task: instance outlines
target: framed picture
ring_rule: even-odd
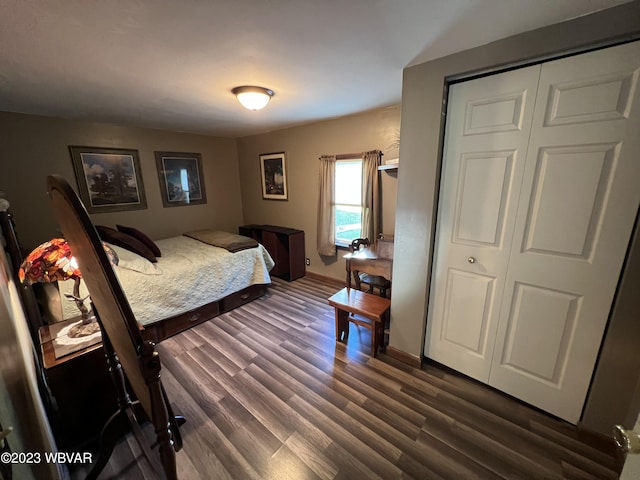
[[[112,148],[77,146],[69,146],[78,185],[79,195],[89,213],[101,213],[141,209],[147,208],[141,169],[137,150]]]
[[[262,193],[263,199],[284,200],[288,200],[285,158],[285,152],[278,152],[280,153],[261,154],[260,158]]]
[[[162,200],[164,207],[203,204],[207,203],[201,156],[199,153],[157,152],[155,154],[160,184]]]

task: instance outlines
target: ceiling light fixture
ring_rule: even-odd
[[[266,88],[255,86],[240,86],[232,89],[232,93],[236,96],[239,102],[246,108],[254,111],[263,109],[269,102],[274,93],[272,90]]]

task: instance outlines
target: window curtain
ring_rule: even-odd
[[[362,222],[361,229],[363,238],[368,238],[373,245],[381,228],[380,221],[380,197],[378,167],[381,165],[382,152],[378,150],[363,153],[362,168]]]
[[[335,236],[335,210],[334,206],[335,188],[335,175],[336,155],[324,155],[320,157],[319,182],[319,194],[317,224],[317,251],[322,256],[334,256],[336,253]]]

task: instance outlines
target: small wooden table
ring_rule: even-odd
[[[336,341],[346,342],[349,334],[349,322],[359,325],[371,330],[371,356],[376,357],[379,347],[384,346],[384,324],[389,314],[390,306],[390,301],[389,299],[366,293],[359,290],[348,288],[344,288],[328,299],[329,304],[335,308],[336,332]],[[359,315],[371,321],[370,322],[349,316],[350,313]]]
[[[346,266],[346,283],[349,289],[352,285],[352,272],[356,288],[360,290],[360,282],[359,273],[381,276],[390,281],[392,280],[393,250],[393,236],[390,240],[378,240],[376,248],[369,247],[344,255]]]

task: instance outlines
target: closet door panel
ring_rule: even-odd
[[[518,206],[496,341],[489,384],[573,423],[579,420],[640,202],[640,103],[637,90],[638,73],[640,69],[640,45],[636,42],[543,64],[539,91]],[[532,342],[531,354],[537,353],[538,359],[525,360],[526,342]],[[523,309],[523,291],[530,296],[529,305]]]
[[[515,219],[516,202],[522,177],[540,67],[536,66],[452,86],[450,90],[438,219],[435,260],[425,350],[425,355],[477,379],[487,382],[494,348],[498,316]]]
[[[511,185],[511,175],[515,151],[495,152],[469,153],[461,155],[458,191],[455,206],[452,242],[459,244],[490,246],[500,248],[505,221],[505,211]]]
[[[575,329],[576,318],[581,306],[581,297],[571,293],[515,282],[511,306],[507,320],[507,330],[501,365],[522,375],[553,386],[558,386],[567,364],[569,351],[568,347],[572,342]]]
[[[522,252],[527,253],[537,253],[565,258],[571,257],[589,260],[594,253],[606,208],[606,200],[611,192],[611,178],[616,157],[616,143],[605,144],[583,145],[569,147],[541,148],[534,175],[525,228]]]
[[[463,349],[470,354],[474,354],[481,358],[486,357],[487,336],[493,297],[493,289],[495,278],[488,276],[474,274],[449,268],[445,297],[444,316],[447,320],[443,326],[442,339]]]

